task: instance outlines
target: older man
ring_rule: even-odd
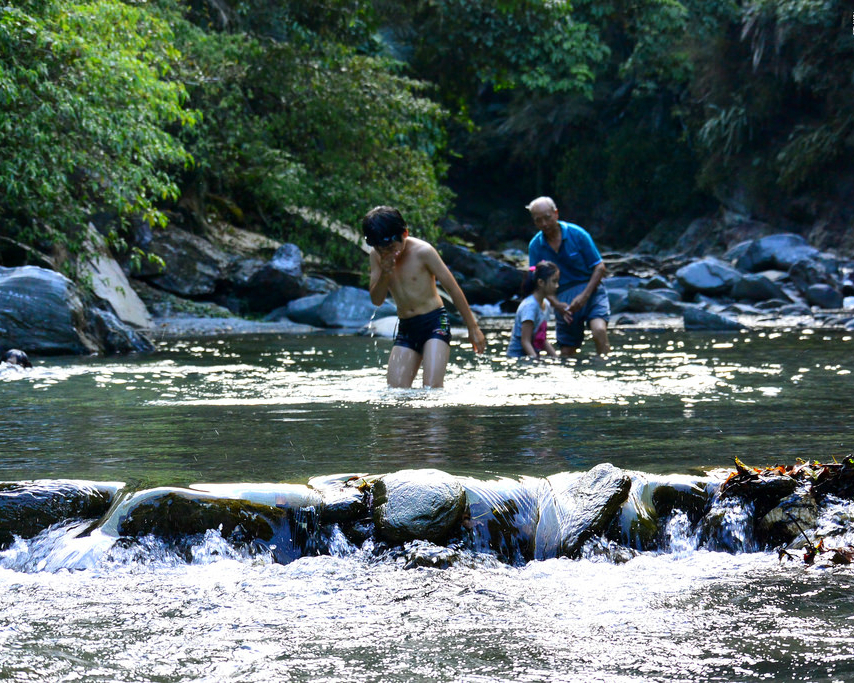
[[[538,232],[529,243],[529,265],[534,266],[542,260],[554,262],[560,268],[560,278],[556,298],[552,302],[557,314],[556,321],[557,341],[563,357],[576,354],[584,336],[584,323],[588,325],[599,356],[606,356],[610,350],[607,331],[610,308],[607,292],[601,282],[606,272],[601,256],[588,232],[579,226],[558,220],[558,211],[554,201],[548,197],[538,197],[527,206]]]

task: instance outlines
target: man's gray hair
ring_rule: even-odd
[[[529,211],[537,204],[541,203],[545,203],[549,206],[551,210],[557,210],[557,206],[551,197],[546,196],[542,196],[533,200],[528,204],[524,207]]]

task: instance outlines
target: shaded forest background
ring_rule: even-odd
[[[346,269],[364,268],[364,257],[354,244],[322,227],[327,220],[357,228],[364,211],[379,203],[399,206],[417,234],[436,240],[443,229],[483,250],[523,244],[532,234],[523,204],[540,193],[555,196],[564,217],[587,227],[605,249],[670,248],[694,220],[727,214],[842,243],[854,222],[854,16],[839,0],[418,0],[97,0],[15,0],[0,10],[0,266],[48,262],[73,275],[75,257],[88,248],[84,226],[91,221],[129,263],[140,266],[134,235],[143,222],[163,229],[174,223],[202,233],[213,221],[247,227],[299,245],[310,259]]]

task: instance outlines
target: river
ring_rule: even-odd
[[[213,531],[193,545],[191,561],[155,540],[127,547],[94,534],[81,540],[66,525],[0,550],[0,681],[639,681],[854,680],[854,570],[781,561],[773,550],[736,553],[712,552],[673,519],[667,551],[646,552],[620,565],[597,557],[548,559],[511,567],[487,554],[468,552],[450,569],[405,568],[400,557],[340,541],[329,554],[282,564],[231,546]],[[343,473],[378,474],[428,466],[468,478],[533,477],[584,471],[602,462],[651,476],[703,476],[731,469],[735,456],[750,465],[793,464],[797,459],[829,461],[852,451],[853,335],[819,330],[688,333],[670,330],[614,331],[609,361],[520,363],[502,358],[510,321],[487,321],[488,353],[480,359],[456,341],[444,390],[392,390],[385,387],[383,366],[391,342],[384,339],[336,335],[242,337],[162,342],[154,355],[118,358],[42,358],[30,372],[7,367],[0,376],[0,480],[64,479],[124,482],[135,488],[189,485],[200,482],[307,482],[310,477]]]

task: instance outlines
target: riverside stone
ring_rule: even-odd
[[[97,339],[87,332],[86,310],[76,286],[66,277],[53,271],[34,266],[26,266],[18,268],[0,268],[0,337],[5,345],[20,348],[28,352],[46,354],[89,354],[101,350]]]
[[[683,286],[688,294],[696,292],[711,296],[730,294],[734,284],[744,276],[720,259],[709,257],[689,264],[679,269],[676,273],[676,278],[679,284]]]
[[[805,294],[808,302],[812,305],[818,306],[824,309],[837,309],[842,308],[843,302],[843,297],[841,293],[829,285],[823,284],[814,284],[807,288]]]
[[[686,306],[683,311],[683,317],[684,325],[686,330],[730,330],[735,331],[745,329],[747,327],[735,319],[703,309],[697,306]]]
[[[819,250],[809,245],[803,237],[789,233],[782,233],[763,237],[753,241],[736,260],[735,264],[738,269],[749,272],[755,272],[771,268],[787,270],[798,261],[804,259],[811,259],[819,255]]]
[[[745,299],[753,301],[760,301],[772,299],[783,299],[784,295],[781,288],[764,275],[751,273],[744,276],[734,283],[731,292],[732,297],[738,299]]]

